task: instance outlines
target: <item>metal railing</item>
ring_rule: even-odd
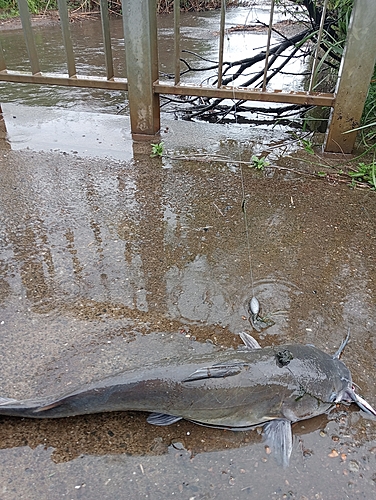
[[[249,101],[263,101],[307,105],[326,106],[332,109],[325,145],[327,151],[349,153],[353,148],[357,132],[348,132],[359,125],[362,112],[376,58],[376,0],[354,0],[353,12],[348,30],[348,41],[341,65],[335,93],[314,92],[316,72],[320,64],[320,49],[328,0],[324,0],[320,27],[316,37],[316,47],[307,91],[284,91],[280,89],[268,89],[271,67],[276,58],[271,42],[276,1],[271,0],[269,20],[261,85],[255,88],[223,84],[227,79],[223,79],[223,61],[226,14],[226,1],[222,0],[219,41],[217,85],[210,85],[182,83],[181,75],[180,0],[174,0],[174,82],[160,80],[158,66],[158,44],[156,14],[156,0],[122,0],[127,79],[115,77],[112,53],[107,0],[100,0],[102,26],[106,72],[106,77],[77,75],[75,57],[70,34],[68,13],[66,0],[58,0],[60,19],[66,55],[67,75],[43,73],[40,67],[26,0],[18,0],[24,35],[30,62],[31,72],[12,71],[7,69],[5,56],[0,45],[0,81],[73,86],[124,90],[128,92],[132,136],[136,139],[149,139],[158,133],[160,128],[160,105],[159,98],[160,94],[192,96]]]
[[[66,56],[67,70],[67,74],[47,73],[42,72],[38,56],[27,0],[18,0],[19,10],[31,71],[14,71],[7,69],[6,58],[4,54],[0,42],[0,81],[4,81],[16,83],[22,83],[41,84],[108,89],[128,90],[128,81],[124,78],[115,78],[114,73],[109,22],[108,4],[107,0],[100,0],[103,38],[106,69],[106,77],[78,75],[76,69],[75,58],[69,25],[69,18],[66,0],[57,0],[63,39]]]
[[[267,29],[267,40],[265,54],[264,67],[262,71],[263,77],[261,88],[248,88],[222,85],[224,52],[224,46],[226,15],[226,0],[221,0],[221,9],[219,37],[217,84],[217,91],[212,85],[198,85],[186,84],[181,81],[180,70],[181,51],[180,28],[180,0],[174,0],[174,55],[175,65],[174,84],[159,81],[154,83],[154,91],[161,94],[167,94],[222,98],[229,98],[241,100],[260,101],[322,106],[334,106],[334,93],[314,92],[314,81],[319,60],[319,46],[323,33],[326,8],[329,0],[324,0],[323,13],[319,30],[317,36],[317,48],[315,52],[308,92],[273,90],[267,90],[267,79],[271,64],[269,65],[271,40],[273,31],[275,0],[271,0],[269,23]]]

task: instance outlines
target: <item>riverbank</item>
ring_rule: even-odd
[[[45,10],[38,14],[31,14],[31,20],[32,26],[51,25],[58,24],[60,19],[59,10]],[[220,1],[213,0],[210,2],[181,2],[181,12],[198,12],[206,10],[214,10],[220,8]],[[12,17],[12,12],[5,9],[0,9],[0,30],[22,29],[21,21],[19,16]],[[91,19],[100,15],[100,8],[94,8],[87,10],[82,6],[75,9],[69,9],[69,17],[71,22],[82,21],[86,19]],[[171,14],[173,11],[173,1],[169,0],[159,0],[157,4],[157,10],[158,14]],[[121,16],[121,7],[120,2],[113,2],[114,6],[109,6],[109,11],[111,15],[117,16]],[[240,0],[231,0],[227,2],[227,8],[232,7],[247,6],[249,2]],[[9,17],[2,18],[1,16],[9,16]]]
[[[51,10],[41,14],[34,14],[30,15],[32,27],[45,26],[50,26],[59,25],[60,21],[60,18],[58,10]],[[13,18],[0,19],[0,30],[11,30],[22,29],[22,26],[20,17],[11,17]],[[70,12],[69,16],[71,22],[81,22],[85,20],[97,18],[100,15],[98,11],[85,12],[79,11],[81,12]]]

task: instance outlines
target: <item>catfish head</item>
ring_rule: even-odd
[[[355,392],[355,386],[352,381],[351,373],[345,364],[338,359],[328,358],[320,368],[319,364],[320,358],[317,356],[314,368],[307,358],[303,360],[305,367],[310,370],[304,377],[298,376],[294,374],[295,369],[291,366],[291,371],[298,383],[299,389],[296,393],[294,398],[290,398],[283,402],[282,412],[286,418],[293,422],[299,420],[303,420],[321,414],[330,409],[336,404],[342,403],[347,404],[356,403],[360,409],[369,415],[375,417],[376,411],[365,399]]]
[[[356,393],[350,371],[347,367],[339,358],[349,339],[349,334],[335,354],[331,356],[312,346],[295,344],[274,347],[276,365],[280,370],[281,378],[289,372],[289,384],[285,387],[296,388],[286,397],[282,397],[282,404],[280,410],[281,418],[275,418],[264,424],[263,429],[263,439],[273,449],[275,457],[280,464],[287,467],[292,449],[292,441],[291,424],[295,422],[313,417],[328,412],[335,404],[342,403],[348,404],[355,403],[366,413],[372,417],[376,417],[376,411],[366,400]],[[244,332],[240,335],[248,350],[260,348],[256,340]]]
[[[333,361],[337,361],[338,365],[342,365],[345,369],[341,368],[342,372],[338,368],[338,373],[342,373],[340,382],[342,382],[342,389],[336,393],[335,403],[347,403],[349,404],[353,402],[357,404],[361,410],[362,410],[367,414],[374,417],[376,416],[376,410],[363,398],[358,394],[355,393],[355,386],[351,379],[351,375],[349,371],[345,365],[339,360],[341,354],[346,346],[348,342],[350,337],[349,331],[346,337],[335,354],[333,356]],[[347,376],[344,370],[347,370],[348,374]]]

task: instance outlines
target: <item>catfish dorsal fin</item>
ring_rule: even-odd
[[[252,336],[245,332],[240,332],[239,335],[241,339],[245,345],[247,349],[251,350],[256,349],[261,349],[261,347],[260,345]]]

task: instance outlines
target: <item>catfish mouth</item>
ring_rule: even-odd
[[[353,402],[357,404],[361,410],[362,410],[369,415],[372,416],[376,417],[376,410],[363,398],[359,395],[355,393],[355,388],[353,385],[352,387],[348,387],[343,393],[343,397],[341,398],[341,402],[349,402],[349,403]]]

